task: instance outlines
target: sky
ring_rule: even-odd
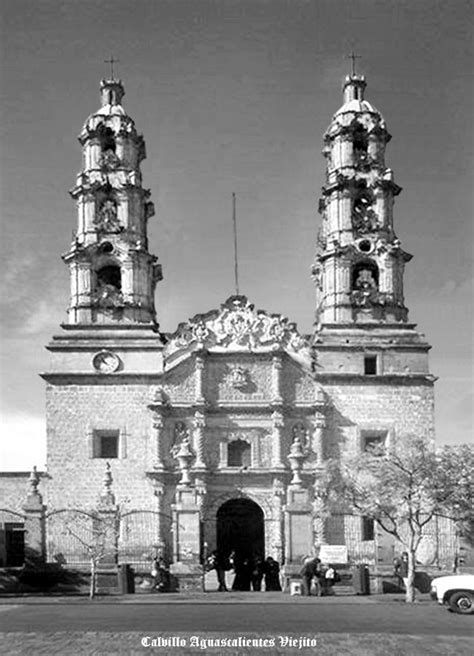
[[[157,286],[156,305],[161,330],[171,333],[180,321],[220,306],[234,291],[231,195],[237,196],[240,290],[258,307],[290,317],[304,334],[312,331],[316,298],[310,274],[320,219],[317,210],[324,173],[321,138],[342,101],[341,83],[351,66],[347,56],[352,48],[361,56],[356,65],[368,82],[366,98],[381,111],[393,136],[385,157],[403,191],[395,204],[395,230],[405,249],[414,255],[405,275],[405,295],[411,318],[432,345],[431,370],[436,376],[436,426],[438,443],[468,442],[472,434],[473,380],[472,75],[472,4],[465,0],[139,0],[41,0],[2,0],[0,7],[1,69],[0,196],[1,210],[1,413],[0,470],[24,470],[45,465],[44,382],[37,374],[48,369],[46,345],[64,320],[69,296],[68,269],[59,256],[68,249],[76,222],[75,206],[68,193],[82,164],[77,136],[87,116],[99,107],[99,83],[109,70],[104,61],[112,55],[119,60],[115,70],[125,87],[124,107],[145,137],[148,157],[142,167],[145,186],[151,189],[156,211],[149,230],[150,248],[163,264],[164,280]]]

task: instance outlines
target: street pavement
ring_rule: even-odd
[[[312,654],[325,655],[430,656],[471,655],[474,651],[474,617],[455,615],[425,597],[415,604],[404,604],[403,596],[381,595],[366,597],[292,597],[278,593],[207,593],[182,594],[176,595],[135,595],[101,598],[90,601],[84,597],[0,597],[1,653],[10,655],[35,654],[140,654],[151,652],[160,656],[201,653],[219,654],[223,656],[269,654]],[[211,638],[240,640],[242,644],[213,646],[207,643]],[[261,640],[258,646],[246,645],[245,640]]]

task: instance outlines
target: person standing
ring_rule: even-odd
[[[253,591],[261,591],[262,580],[264,575],[264,562],[262,556],[255,556],[252,560],[253,564],[251,578],[252,587]]]
[[[403,582],[406,591],[408,587],[408,552],[402,552],[401,557],[395,561],[395,572],[397,575]]]
[[[279,563],[270,556],[265,560],[264,567],[265,587],[265,591],[282,591],[279,574],[280,572],[280,568]]]
[[[225,575],[226,570],[229,569],[228,564],[228,558],[225,557],[216,550],[214,550],[207,559],[206,568],[209,572],[212,568],[216,570],[216,573],[218,585],[218,592],[227,592],[228,590],[226,586]]]
[[[309,557],[304,560],[303,565],[300,571],[300,575],[302,579],[302,589],[303,595],[311,596],[311,588],[312,580],[315,579],[318,590],[317,596],[321,596],[321,585],[319,580],[319,576],[321,572],[320,564],[321,562],[319,558],[313,557]]]
[[[329,595],[334,594],[333,587],[335,582],[336,576],[336,571],[331,565],[327,565],[322,567],[321,577],[320,579],[322,587],[322,595]]]
[[[232,586],[232,591],[250,591],[252,566],[251,560],[244,554],[235,553],[234,564],[235,577]]]

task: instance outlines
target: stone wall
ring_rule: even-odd
[[[23,514],[22,508],[26,501],[28,480],[30,472],[0,472],[0,508]]]
[[[357,452],[362,451],[362,438],[364,430],[386,432],[388,439],[396,435],[409,434],[428,437],[434,440],[434,392],[432,384],[403,379],[399,381],[378,383],[374,380],[361,379],[359,383],[348,380],[340,380],[326,384],[324,389],[332,406],[327,414],[327,424],[324,448],[326,457],[336,457],[346,450]]]

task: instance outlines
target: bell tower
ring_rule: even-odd
[[[156,283],[162,279],[162,272],[156,256],[148,251],[147,222],[155,213],[148,189],[143,188],[141,165],[146,156],[144,139],[136,130],[134,122],[121,105],[125,90],[121,81],[112,77],[101,81],[101,106],[86,121],[78,137],[82,148],[82,168],[70,193],[76,204],[77,223],[70,249],[62,256],[69,269],[70,295],[66,322],[61,325],[61,333],[54,336],[47,348],[52,353],[51,370],[42,376],[58,385],[78,377],[82,384],[91,374],[95,384],[104,378],[134,376],[148,372],[161,373],[163,369],[163,339],[157,324],[154,299]]]
[[[82,169],[77,178],[75,187],[70,192],[77,205],[77,228],[69,251],[63,257],[70,271],[70,302],[68,310],[68,324],[75,326],[107,324],[111,326],[138,324],[155,324],[154,294],[156,283],[163,277],[156,257],[148,252],[147,223],[154,213],[149,190],[143,188],[140,166],[146,155],[144,138],[137,133],[134,122],[126,113],[122,105],[124,89],[120,80],[106,79],[101,81],[101,107],[87,119],[79,136],[82,152]]]
[[[394,228],[394,202],[401,189],[395,182],[393,172],[385,163],[385,149],[391,138],[382,115],[365,97],[366,83],[364,76],[356,75],[354,71],[343,80],[343,104],[335,114],[325,135],[323,153],[326,160],[326,178],[319,205],[322,223],[317,239],[317,251],[312,270],[316,286],[316,314],[315,345],[330,371],[357,367],[354,359],[357,351],[370,351],[370,357],[378,358],[373,373],[401,370],[427,371],[427,358],[414,357],[414,352],[425,353],[430,348],[408,320],[408,311],[405,305],[403,285],[405,264],[413,257],[402,248]],[[388,357],[389,345],[396,345],[398,349],[407,349],[408,360]],[[326,348],[334,353],[331,357],[323,352]],[[354,357],[346,359],[350,351]]]

